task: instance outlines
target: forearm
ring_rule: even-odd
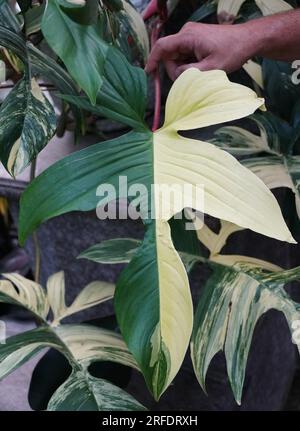
[[[190,67],[195,67],[203,71],[207,70],[220,69],[230,73],[239,69],[250,59],[256,56],[284,61],[300,60],[300,8],[289,12],[270,16],[250,21],[244,24],[237,24],[232,26],[226,25],[187,23],[178,34],[162,38],[154,47],[149,57],[145,70],[149,73],[153,72],[158,66],[160,61],[163,61],[170,77],[174,80],[183,72]]]
[[[300,59],[300,9],[298,9],[290,12],[274,15],[251,21],[245,24],[240,25],[244,38],[248,41],[249,47],[249,53],[252,57],[257,56],[284,61],[291,61]]]

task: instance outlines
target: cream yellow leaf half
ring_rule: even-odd
[[[160,314],[161,318],[157,329],[154,333],[152,341],[153,345],[152,355],[150,364],[155,363],[159,360],[160,351],[165,344],[171,356],[169,373],[162,392],[170,385],[179,370],[188,347],[193,325],[193,307],[188,277],[181,259],[172,242],[170,226],[166,221],[156,221],[157,255],[159,284],[161,288],[159,292]],[[159,374],[159,368],[156,373]]]
[[[264,99],[258,98],[255,92],[245,86],[238,84],[229,81],[225,72],[217,70],[214,71],[202,72],[195,68],[191,68],[181,75],[175,82],[171,89],[167,100],[166,107],[165,122],[163,128],[159,131],[167,131],[190,130],[205,127],[239,119],[249,115],[264,105]]]
[[[284,221],[280,208],[274,196],[261,180],[243,166],[232,156],[209,143],[182,137],[176,132],[211,125],[240,118],[252,113],[263,104],[263,100],[258,98],[256,94],[248,88],[237,84],[231,83],[223,71],[202,72],[193,68],[187,71],[179,77],[171,89],[166,106],[166,120],[164,126],[154,133],[154,174],[155,184],[163,184],[171,186],[175,183],[184,190],[184,184],[191,184],[195,187],[204,187],[204,202],[197,200],[196,192],[189,193],[185,191],[183,196],[186,206],[221,219],[229,221],[237,225],[280,240],[294,243],[292,236]],[[180,199],[176,198],[170,210],[163,204],[161,194],[155,194],[155,207],[160,209],[159,217],[166,221],[181,210]]]
[[[283,0],[255,0],[257,5],[261,11],[264,16],[271,15],[277,13],[293,10],[293,8],[290,4]]]

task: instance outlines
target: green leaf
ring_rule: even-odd
[[[25,76],[13,89],[9,94],[1,106],[0,111],[1,122],[0,131],[0,158],[5,167],[12,176],[15,176],[23,171],[37,155],[47,144],[54,134],[56,129],[56,117],[53,107],[43,94],[34,78],[29,81]]]
[[[217,0],[211,0],[207,1],[202,5],[190,16],[189,21],[195,22],[199,22],[203,20],[217,11]]]
[[[103,0],[104,5],[112,11],[114,12],[118,12],[123,9],[123,4],[122,0]]]
[[[148,160],[151,156],[151,141],[152,137],[150,132],[140,133],[132,132],[119,138],[94,145],[73,154],[54,164],[41,175],[35,179],[22,195],[22,207],[20,217],[20,241],[23,243],[28,235],[32,233],[42,222],[56,216],[73,210],[88,211],[96,208],[101,199],[95,193],[100,184],[108,183],[115,187],[117,192],[119,191],[119,172],[129,171],[128,185],[139,183],[150,183],[151,179]]]
[[[96,102],[94,106],[85,98],[66,96],[62,96],[65,100],[78,106],[86,110],[122,123],[127,125],[138,131],[145,130],[147,127],[144,120],[147,98],[147,82],[145,72],[140,68],[132,66],[128,63],[125,57],[116,49],[110,47],[108,56],[103,69],[103,84],[96,98]]]
[[[36,72],[46,78],[55,85],[57,89],[59,89],[61,93],[70,95],[74,96],[78,96],[79,92],[77,87],[67,72],[57,63],[51,58],[35,47],[31,44],[27,43],[26,50],[29,56],[29,61],[34,72]],[[84,120],[82,112],[77,106],[71,104],[71,109],[75,120],[77,132],[84,132]]]
[[[71,19],[80,24],[85,25],[95,24],[97,22],[98,14],[99,4],[98,0],[79,1],[63,0],[58,0],[58,4],[62,7],[61,8]]]
[[[100,30],[96,25],[84,26],[73,21],[60,7],[58,0],[51,0],[47,5],[42,22],[42,31],[45,38],[55,53],[59,56],[66,66],[70,74],[86,93],[94,105],[97,94],[102,84],[102,76],[105,59],[108,54],[108,47],[101,38]]]
[[[132,397],[121,389],[102,379],[95,378],[90,375],[87,376],[80,372],[74,372],[68,379],[54,394],[49,402],[47,410],[52,411],[135,411],[144,410],[146,409]]]
[[[213,265],[213,274],[208,281],[200,298],[196,313],[191,345],[191,353],[195,371],[200,384],[205,391],[206,374],[210,363],[217,352],[224,350],[226,358],[228,375],[236,400],[240,405],[247,360],[255,326],[260,317],[270,309],[275,309],[283,312],[291,329],[293,321],[300,319],[300,306],[291,300],[283,288],[284,284],[300,278],[300,268],[274,273],[265,273],[260,268],[252,269],[245,264],[229,268]]]
[[[28,9],[24,15],[25,26],[26,36],[28,36],[41,30],[41,24],[46,5],[46,3],[41,4],[43,5],[35,6],[33,7]]]
[[[0,26],[2,26],[13,31],[15,34],[21,33],[21,28],[19,23],[12,9],[7,0],[5,0],[0,3]]]
[[[128,263],[132,258],[135,254],[138,248],[141,244],[141,241],[133,239],[125,238],[121,238],[119,239],[115,239],[104,241],[91,247],[80,254],[77,258],[82,258],[90,260],[99,263],[105,264],[109,264]]]

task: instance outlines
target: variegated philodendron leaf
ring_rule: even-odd
[[[0,84],[6,81],[6,66],[4,61],[2,60],[0,60]]]
[[[53,314],[53,320],[52,325],[55,326],[64,318],[78,312],[97,305],[112,298],[114,294],[115,286],[110,283],[98,281],[92,282],[83,288],[79,295],[78,295],[70,306],[66,306],[65,301],[65,283],[64,272],[62,271],[53,275],[48,279],[47,286],[47,293],[39,284],[24,277],[18,274],[3,274],[6,280],[0,280],[0,302],[12,303],[26,308],[44,321],[46,321],[50,307]]]
[[[77,258],[82,258],[90,260],[99,263],[104,264],[108,264],[129,263],[138,249],[142,242],[139,240],[128,238],[121,238],[119,239],[115,239],[104,241],[89,248],[80,254]]]
[[[62,271],[53,275],[48,279],[47,286],[47,295],[53,314],[54,319],[52,325],[56,325],[64,318],[78,312],[97,305],[112,298],[114,294],[115,286],[111,283],[96,281],[89,284],[81,291],[70,306],[66,306],[65,301],[65,281],[64,272]]]
[[[87,375],[81,371],[77,371],[72,373],[68,379],[53,395],[49,402],[47,410],[52,411],[139,411],[146,409],[126,392],[105,380],[96,378],[90,375]]]
[[[49,404],[49,410],[97,410],[101,411],[120,410],[141,410],[145,408],[124,391],[102,379],[96,379],[89,374],[88,367],[91,363],[99,361],[111,361],[135,368],[138,368],[120,335],[113,332],[88,325],[63,325],[56,328],[45,326],[8,338],[6,343],[0,346],[0,380],[30,359],[44,348],[53,348],[59,351],[66,357],[73,369],[72,377],[72,385],[75,391],[69,392],[69,379],[55,393]]]
[[[219,129],[214,133],[214,137],[209,141],[214,144],[236,156],[247,156],[264,152],[270,152],[271,150],[268,144],[268,140],[266,134],[262,129],[260,136],[257,135],[245,129],[235,126],[227,126]]]
[[[27,279],[21,275],[11,273],[13,274],[2,274],[5,280],[0,280],[0,302],[9,303],[23,307],[27,309],[45,322],[49,312],[49,303],[44,289],[37,283]]]
[[[205,380],[209,364],[217,352],[224,351],[226,358],[228,375],[236,400],[240,405],[248,355],[254,330],[258,319],[271,308],[283,312],[292,331],[292,321],[300,319],[300,305],[292,301],[284,290],[284,285],[292,280],[299,279],[300,273],[300,268],[272,273],[267,273],[260,268],[253,269],[246,264],[240,264],[230,268],[226,268],[221,265],[213,265],[213,273],[204,288],[197,307],[191,345],[191,353],[196,375],[202,388],[205,389]]]
[[[79,410],[94,409],[92,410],[143,409],[141,405],[122,390],[102,380],[93,378],[89,373],[88,368],[92,363],[102,361],[111,361],[138,369],[137,364],[128,349],[121,336],[115,332],[89,325],[59,325],[59,320],[71,314],[97,304],[112,297],[113,291],[110,284],[91,283],[83,290],[70,307],[65,307],[64,294],[64,277],[62,272],[52,276],[48,282],[48,300],[44,290],[39,285],[16,274],[5,274],[6,280],[0,281],[0,301],[20,305],[34,313],[42,322],[42,326],[30,331],[8,338],[5,344],[0,345],[0,380],[30,359],[44,348],[53,348],[61,352],[69,362],[73,369],[73,383],[76,387],[77,391],[67,396],[70,409]],[[65,396],[65,384],[56,392],[56,402],[51,404],[51,409],[61,410],[63,406],[59,403],[60,395]],[[55,320],[53,324],[48,323],[46,319],[49,309],[49,302],[52,308]],[[96,403],[91,403],[92,399],[97,399]],[[79,398],[82,403],[76,403]],[[109,388],[109,393],[105,388]]]
[[[223,17],[222,21],[228,21],[229,19],[234,20],[238,14],[242,5],[244,4],[246,0],[218,0],[218,15]],[[290,4],[283,0],[255,0],[256,5],[264,16],[286,11],[294,8]]]
[[[271,189],[283,187],[291,189],[295,195],[296,209],[299,217],[300,215],[299,175],[300,169],[300,157],[290,155],[298,138],[298,134],[297,130],[281,119],[268,112],[263,114],[252,116],[260,131],[260,136],[254,134],[244,129],[236,127],[224,127],[218,130],[211,142],[220,147],[237,156],[255,155],[258,157],[250,158],[243,158],[241,163],[253,172]],[[258,156],[261,153],[268,153],[268,156],[262,155]]]
[[[205,224],[200,229],[196,230],[197,236],[199,240],[209,251],[209,256],[207,260],[209,262],[214,262],[222,265],[231,267],[237,264],[247,263],[249,269],[251,267],[257,268],[256,267],[269,271],[280,271],[282,268],[267,261],[248,256],[241,255],[221,254],[221,252],[231,235],[244,229],[225,220],[221,220],[221,225],[220,230],[217,234],[213,231]]]
[[[290,188],[295,195],[295,203],[298,216],[300,219],[300,156],[270,156],[268,157],[264,157],[245,159],[242,162],[245,166],[253,171],[270,189],[274,189],[283,187]]]
[[[0,125],[0,158],[5,167],[12,176],[15,176],[23,171],[37,155],[47,144],[54,134],[56,129],[56,118],[54,110],[51,104],[44,96],[38,84],[33,77],[30,81],[25,77],[18,82],[18,83],[9,94],[1,106],[0,111],[1,124]]]
[[[297,139],[297,131],[285,121],[269,112],[263,112],[250,117],[256,124],[259,130],[259,135],[252,133],[245,129],[233,126],[222,127],[214,133],[214,137],[211,142],[236,156],[244,156],[262,153],[267,153],[273,156],[276,155],[281,157],[284,154],[290,154]]]
[[[225,246],[230,235],[244,229],[232,223],[221,220],[221,228],[218,234],[214,232],[205,224],[202,228],[196,231],[198,239],[209,251],[209,257],[206,257],[198,252],[194,254],[189,243],[189,250],[178,249],[179,254],[187,272],[191,271],[195,263],[207,263],[212,262],[231,267],[237,264],[245,263],[250,267],[254,268],[258,267],[268,271],[280,271],[282,268],[270,262],[255,258],[250,256],[240,255],[220,254],[224,246]],[[80,254],[78,258],[84,258],[102,264],[108,264],[129,263],[135,255],[139,253],[139,248],[142,244],[140,240],[119,238],[120,239],[107,240],[93,246]]]
[[[179,370],[187,349],[192,329],[193,315],[192,303],[187,274],[181,259],[174,247],[168,221],[186,206],[281,240],[294,242],[281,214],[277,201],[262,181],[230,155],[209,143],[185,138],[178,134],[178,130],[190,130],[240,118],[252,113],[264,103],[252,90],[229,81],[225,73],[221,71],[200,72],[196,69],[190,69],[181,75],[171,89],[166,106],[166,118],[162,128],[153,133],[146,129],[143,119],[138,125],[137,109],[125,111],[123,102],[119,105],[120,113],[128,119],[135,119],[135,130],[117,139],[98,144],[73,154],[58,162],[33,181],[22,196],[20,220],[20,236],[21,242],[42,222],[55,216],[74,210],[87,211],[96,208],[99,202],[96,191],[100,184],[109,184],[114,187],[115,195],[111,199],[127,197],[127,190],[119,186],[119,175],[126,176],[128,185],[144,184],[144,192],[131,204],[141,208],[141,215],[145,223],[146,231],[143,243],[119,278],[115,295],[115,308],[121,331],[128,346],[144,375],[148,386],[157,400],[167,388]],[[180,200],[170,196],[170,205],[164,205],[163,194],[151,189],[153,184],[179,188]],[[204,189],[204,205],[195,192],[186,193],[186,183],[197,189],[200,184]],[[143,80],[141,71],[139,80],[130,79],[130,83],[136,92]],[[123,97],[123,87],[116,87],[110,86]],[[102,105],[99,97],[96,108],[103,109],[107,102]],[[136,72],[128,68],[128,75]]]
[[[128,238],[118,238],[120,239],[107,240],[93,246],[81,253],[77,258],[82,258],[103,264],[110,264],[129,263],[138,252],[139,248],[142,244],[142,241]],[[179,250],[179,254],[188,274],[196,262],[202,261],[200,255],[184,252]]]
[[[122,0],[123,7],[117,15],[119,23],[121,26],[123,31],[120,32],[120,37],[124,39],[124,34],[132,38],[140,53],[144,62],[146,62],[149,54],[149,38],[147,29],[143,20],[141,16],[130,2],[126,0]]]

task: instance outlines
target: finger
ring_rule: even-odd
[[[172,35],[159,39],[154,46],[151,52],[146,65],[145,70],[148,74],[152,72],[158,67],[160,61],[164,59],[175,60],[180,54],[184,52],[191,51],[192,48],[187,41],[186,38],[181,35]]]
[[[168,75],[171,80],[173,81],[177,78],[176,71],[178,67],[178,63],[174,61],[170,60],[165,60],[164,63],[164,65],[166,69]]]

